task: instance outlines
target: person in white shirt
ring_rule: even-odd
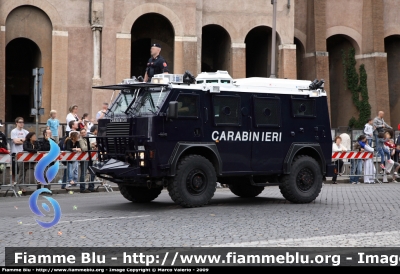
[[[373,119],[369,118],[367,123],[364,128],[364,133],[367,139],[367,142],[370,147],[372,146],[373,135],[374,129],[375,131],[373,124]]]
[[[342,140],[343,139],[339,136],[338,136],[336,137],[335,137],[332,149],[333,152],[346,152],[347,150],[348,149],[341,144]],[[333,184],[336,184],[337,176],[337,174],[338,172],[340,174],[343,166],[343,162],[341,159],[337,159],[339,160],[334,161],[338,168],[337,172],[334,175],[332,179]]]
[[[74,121],[74,120],[79,123],[83,122],[79,119],[78,113],[77,115],[78,110],[78,106],[76,105],[74,105],[69,108],[70,113],[66,116],[66,136],[68,137],[71,130],[71,129],[69,125],[70,121]]]
[[[108,108],[108,103],[103,103],[102,108],[96,115],[96,119],[97,121],[104,118],[107,112]]]
[[[363,171],[364,169],[364,183],[367,184],[374,184],[376,170],[374,165],[373,158],[368,158],[363,160],[364,162]],[[374,152],[374,149],[368,145],[366,136],[361,135],[358,139],[358,142],[362,149],[367,152]]]
[[[26,136],[29,132],[23,128],[24,126],[24,119],[21,117],[17,117],[15,120],[16,124],[16,128],[14,128],[11,132],[11,138],[12,140],[10,150],[11,150],[12,160],[12,179],[14,183],[15,181],[15,175],[19,173],[19,170],[22,170],[22,163],[17,163],[16,160],[16,154],[23,151],[23,143],[25,142],[25,138]],[[18,183],[22,183],[22,180],[23,176],[19,176],[18,181]],[[20,188],[22,192],[26,191],[22,188]]]

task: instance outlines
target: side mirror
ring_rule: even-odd
[[[169,107],[167,113],[167,118],[170,119],[174,119],[178,118],[178,102],[176,101],[173,101],[169,102]]]

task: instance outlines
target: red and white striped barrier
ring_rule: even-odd
[[[7,154],[0,154],[0,164],[4,164],[11,163],[11,155]]]
[[[89,152],[61,152],[59,157],[58,160],[63,161],[89,161],[90,157],[89,156]],[[92,160],[97,160],[97,153],[95,152],[91,152],[91,156]]]
[[[89,152],[61,152],[57,160],[62,161],[89,161]],[[31,153],[27,152],[21,152],[17,154],[17,162],[37,162],[39,161],[49,153],[45,152]],[[97,160],[97,153],[95,152],[91,152],[91,156],[92,160]]]
[[[372,159],[374,155],[373,154],[372,152],[353,152],[349,151],[351,152],[333,152],[332,155],[332,159],[368,159]]]

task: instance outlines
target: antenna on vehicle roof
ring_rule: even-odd
[[[311,90],[315,90],[319,87],[317,85],[319,81],[316,79],[309,85],[309,87]]]
[[[318,82],[317,86],[318,84],[318,88],[324,88],[324,83],[325,83],[324,79],[322,79]]]
[[[324,88],[324,83],[325,83],[324,79],[321,79],[319,82],[316,78],[309,86],[309,87],[311,90],[315,90],[319,89]]]
[[[196,82],[196,78],[189,72],[191,71],[186,71],[184,75],[183,76],[183,83],[190,84],[194,84]]]

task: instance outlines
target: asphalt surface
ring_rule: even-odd
[[[233,246],[237,247],[244,246],[317,246],[321,247],[336,246],[400,246],[400,184],[391,183],[369,185],[364,184],[354,185],[347,184],[329,185],[325,184],[319,197],[312,203],[299,205],[290,203],[281,196],[278,187],[269,187],[257,198],[248,199],[238,198],[225,188],[217,189],[214,197],[209,205],[201,208],[187,209],[174,204],[166,190],[153,202],[146,204],[135,204],[125,200],[119,192],[108,193],[104,192],[92,193],[56,194],[52,196],[60,205],[63,216],[58,224],[48,229],[41,228],[35,221],[35,217],[45,222],[53,219],[48,217],[37,217],[29,209],[29,196],[19,198],[13,197],[0,197],[0,265],[4,265],[4,247],[102,247],[106,246],[133,247]],[[47,201],[41,195],[38,202]]]

